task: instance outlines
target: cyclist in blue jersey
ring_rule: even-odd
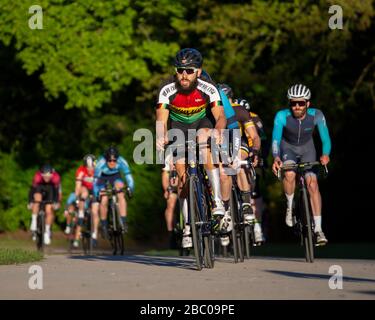
[[[303,162],[309,162],[316,161],[316,152],[313,140],[313,131],[317,125],[323,147],[320,161],[322,165],[327,165],[330,160],[331,142],[328,129],[324,115],[319,109],[314,108],[310,108],[310,102],[311,92],[307,87],[301,84],[296,84],[289,88],[287,95],[290,108],[279,111],[275,117],[272,138],[272,150],[274,161],[272,169],[276,175],[283,163],[288,164],[296,163],[298,158]],[[307,185],[310,197],[315,226],[315,232],[318,245],[323,245],[328,242],[322,230],[321,223],[321,195],[319,191],[317,178],[314,172],[311,171],[306,174]],[[292,212],[292,208],[294,193],[296,182],[296,173],[293,171],[287,171],[283,180],[284,189],[287,200],[286,223],[288,226],[292,227],[294,223]]]
[[[75,192],[72,192],[69,196],[66,202],[64,213],[64,215],[66,219],[66,225],[65,234],[69,235],[71,232],[73,225],[74,224],[78,224],[77,225],[74,236],[73,246],[74,248],[78,248],[79,247],[79,243],[81,227],[82,222],[79,221],[78,214],[78,206],[80,202],[80,199],[76,196]],[[90,200],[86,199],[84,205],[84,209],[87,210],[89,206],[89,201]]]
[[[112,187],[118,191],[117,199],[118,198],[119,211],[124,230],[122,231],[127,232],[127,205],[124,193],[124,182],[121,176],[121,172],[123,174],[127,185],[126,191],[130,197],[134,192],[134,182],[128,163],[124,158],[120,156],[119,152],[115,147],[111,146],[105,151],[104,155],[99,158],[95,168],[94,177],[94,197],[99,201],[100,199],[100,219],[104,238],[108,238],[107,220],[108,204],[108,197],[104,194],[99,194],[104,190],[107,183],[110,183]]]

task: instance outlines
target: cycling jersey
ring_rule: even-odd
[[[219,92],[213,83],[197,78],[197,86],[191,93],[187,94],[178,92],[176,84],[176,79],[174,76],[168,80],[167,83],[161,87],[159,91],[157,105],[157,109],[162,108],[168,109],[170,112],[170,116],[171,120],[188,124],[193,123],[206,117],[210,111],[211,108],[222,105]]]
[[[29,199],[32,203],[34,193],[42,193],[43,197],[43,200],[54,202],[60,202],[62,198],[62,192],[60,175],[56,172],[53,172],[51,178],[49,182],[45,182],[40,171],[37,171],[33,177],[32,186],[29,195]]]
[[[280,157],[280,145],[282,140],[293,146],[302,146],[312,141],[314,129],[317,125],[323,146],[323,155],[329,155],[331,150],[331,142],[328,129],[324,115],[319,109],[309,108],[307,111],[306,116],[302,121],[293,117],[292,113],[289,109],[285,109],[278,112],[275,117],[272,138],[272,152],[274,157]]]
[[[94,176],[96,180],[99,178],[111,176],[115,175],[119,175],[122,172],[124,175],[126,182],[127,186],[131,189],[132,192],[134,192],[134,182],[133,178],[131,174],[130,168],[126,160],[122,157],[118,157],[115,167],[112,169],[107,166],[107,164],[106,160],[102,155],[99,159],[95,168]]]
[[[255,126],[248,112],[244,107],[239,104],[235,103],[233,103],[232,106],[235,112],[235,118],[241,131],[241,135],[244,136],[246,128]]]
[[[68,207],[71,205],[75,205],[77,200],[77,196],[76,196],[75,192],[72,192],[69,196],[66,202],[65,210],[68,210]],[[85,204],[85,209],[88,209],[89,205],[89,199],[86,199]]]
[[[88,190],[92,190],[93,188],[94,174],[94,170],[89,171],[87,167],[82,165],[82,166],[79,167],[76,172],[76,180],[80,180],[82,181],[82,185],[86,187]]]
[[[264,128],[263,123],[259,116],[256,113],[250,112],[249,111],[250,117],[256,127],[258,134],[259,135],[262,142],[267,140],[266,134]]]
[[[233,107],[225,93],[220,89],[219,90],[219,91],[223,106],[224,110],[224,112],[227,122],[227,128],[230,129],[238,129],[239,127],[236,117],[236,113]]]
[[[270,147],[270,143],[267,137],[266,133],[264,129],[263,123],[261,119],[258,114],[251,112],[249,112],[251,118],[257,130],[259,136],[261,140],[261,155],[263,162],[263,166],[267,168],[267,158],[269,153]],[[251,146],[253,143],[252,141]],[[249,140],[251,139],[250,137]]]

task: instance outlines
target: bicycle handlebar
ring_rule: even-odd
[[[313,168],[314,167],[320,166],[324,168],[324,171],[325,175],[328,175],[328,170],[327,165],[323,165],[318,161],[314,161],[312,162],[307,162],[288,164],[283,164],[280,168],[277,173],[278,178],[282,177],[281,176],[281,172],[289,170],[297,169],[298,171],[303,172]]]

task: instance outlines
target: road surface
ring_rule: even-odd
[[[310,264],[301,259],[262,257],[253,258],[242,263],[234,264],[232,259],[217,258],[214,269],[195,270],[193,257],[159,257],[134,254],[122,257],[106,255],[91,256],[54,254],[48,255],[42,262],[13,266],[0,266],[0,299],[227,299],[375,299],[375,260],[357,260],[317,259],[315,263]],[[30,290],[29,285],[30,276],[29,269],[34,264],[41,266],[43,273],[43,290]],[[332,276],[328,271],[332,265],[341,266],[343,274],[343,288],[334,290],[328,285]]]

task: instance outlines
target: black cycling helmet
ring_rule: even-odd
[[[112,158],[118,159],[119,155],[119,151],[113,146],[110,147],[105,151],[104,156],[107,161],[108,161]]]
[[[93,154],[88,154],[84,156],[83,160],[84,166],[89,167],[87,168],[91,168],[95,166],[95,162],[96,158]]]
[[[54,171],[53,167],[49,164],[44,164],[42,167],[41,165],[40,172],[43,174],[53,173]]]
[[[192,67],[201,68],[201,67],[203,63],[203,59],[201,53],[197,50],[193,48],[184,48],[179,51],[176,55],[175,60],[175,64],[174,62],[175,67]]]
[[[250,103],[245,99],[241,98],[237,98],[239,99],[236,99],[236,102],[240,105],[246,108],[246,110],[250,112],[251,106],[250,108]]]
[[[230,87],[226,84],[218,84],[218,88],[222,90],[226,95],[229,98],[233,98],[233,92],[231,88],[232,87]]]

